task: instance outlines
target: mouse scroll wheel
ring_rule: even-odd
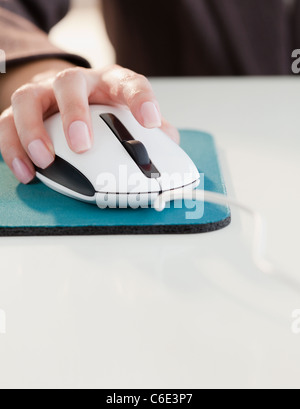
[[[151,164],[151,159],[150,161],[149,155],[144,145],[140,141],[136,140],[131,140],[129,141],[123,141],[123,145],[126,150],[139,166],[146,166]]]

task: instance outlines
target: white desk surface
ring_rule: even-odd
[[[300,387],[300,336],[292,333],[292,312],[300,307],[300,293],[274,278],[265,276],[253,266],[250,256],[250,245],[252,221],[233,209],[233,224],[225,230],[204,235],[179,236],[0,238],[0,332],[6,330],[6,334],[0,334],[0,387],[90,388],[253,388]],[[196,128],[212,132],[222,153],[229,194],[265,213],[269,227],[268,256],[283,267],[287,273],[300,281],[299,257],[300,203],[299,182],[300,162],[299,107],[300,83],[298,78],[258,79],[210,79],[152,80],[154,88],[166,117],[179,127]]]

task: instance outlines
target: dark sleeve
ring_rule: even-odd
[[[0,0],[0,7],[12,12],[22,17],[31,22],[42,30],[48,33],[52,27],[62,19],[67,13],[69,9],[70,4],[70,0],[4,0]]]
[[[178,54],[180,46],[178,45],[184,40],[181,36],[179,20],[180,18],[179,6],[181,0],[102,0],[102,5],[106,29],[111,42],[115,49],[117,63],[147,76],[174,76],[182,74],[180,66],[181,62]]]
[[[49,1],[39,0],[25,0],[21,1],[13,0],[0,1],[0,48],[5,52],[8,67],[14,64],[49,58],[58,58],[66,60],[76,65],[90,67],[89,63],[81,57],[76,55],[70,54],[54,46],[49,40],[47,34],[52,27],[68,12],[69,0],[53,0]]]
[[[115,48],[118,63],[148,76],[197,76],[220,75],[268,75],[291,74],[291,28],[283,0],[142,0],[102,0],[107,32]],[[294,35],[295,39],[300,38],[300,0],[296,0],[298,7],[298,15],[293,25],[298,28]],[[299,41],[297,47],[295,42],[294,48],[299,48]]]

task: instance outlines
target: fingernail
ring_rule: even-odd
[[[84,122],[80,121],[75,121],[70,125],[69,130],[69,137],[70,141],[71,149],[77,153],[81,153],[86,151],[90,149],[92,146],[91,138],[89,132],[88,126]]]
[[[35,140],[29,144],[28,149],[31,158],[35,164],[37,166],[42,169],[46,169],[54,160],[54,157],[50,152],[42,140]]]
[[[144,102],[141,108],[141,114],[143,118],[144,124],[145,127],[150,128],[157,128],[161,127],[162,124],[161,117],[155,104],[151,102]]]
[[[14,173],[16,177],[20,182],[24,184],[28,184],[33,178],[34,176],[25,163],[21,160],[17,158],[15,158],[12,163],[12,168]]]

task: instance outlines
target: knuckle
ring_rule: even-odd
[[[151,85],[148,79],[143,75],[139,75],[137,79],[137,83],[139,84],[139,88],[141,89],[144,94],[145,92],[153,94],[153,90]]]
[[[144,98],[145,96],[145,91],[140,89],[132,89],[130,93],[127,94],[127,103],[130,105],[132,105],[134,102]]]
[[[124,76],[124,81],[129,82],[133,82],[138,83],[142,85],[150,85],[149,81],[148,80],[144,75],[136,73],[132,71],[127,71]]]
[[[127,69],[124,73],[122,78],[120,82],[121,82],[122,85],[126,85],[136,81],[138,79],[138,75],[140,74],[137,74],[131,71],[127,71]]]
[[[149,81],[147,80],[149,79],[145,78],[147,77],[141,74],[137,74],[137,79],[142,83],[144,83],[148,85],[148,84],[150,85]]]
[[[33,97],[37,96],[36,95],[36,86],[33,84],[27,84],[18,89],[12,94],[11,101],[12,105],[14,105],[25,99]]]
[[[124,76],[122,80],[120,81],[118,89],[119,93],[123,94],[125,95],[127,100],[132,101],[132,100],[143,96],[147,93],[151,92],[151,88],[149,83],[147,79],[143,76],[138,74],[126,74],[128,75]]]
[[[124,92],[127,97],[128,102],[132,102],[133,100],[146,97],[144,94],[153,93],[152,88],[147,78],[140,74],[132,73],[128,73],[123,79],[120,83],[119,91]]]
[[[83,77],[83,69],[80,67],[73,67],[75,68],[70,68],[63,71],[57,74],[55,78],[54,83],[56,85],[62,82],[73,80]]]

